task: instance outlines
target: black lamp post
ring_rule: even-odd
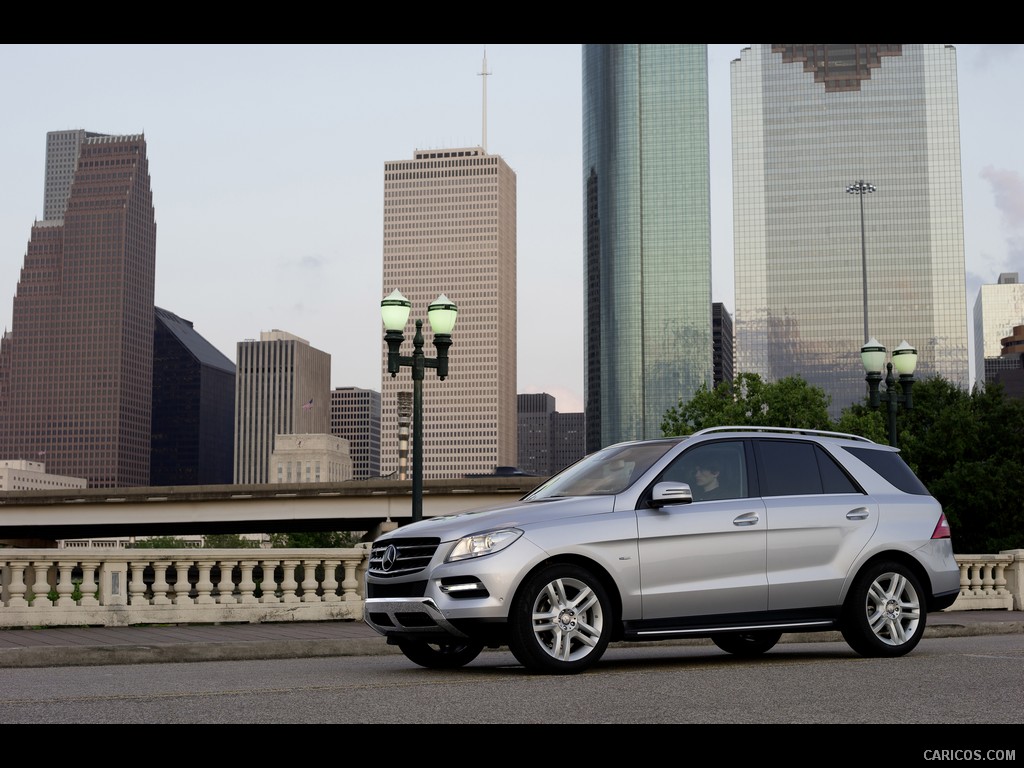
[[[414,386],[413,399],[413,440],[412,473],[413,487],[412,522],[422,520],[423,498],[423,383],[426,368],[433,368],[442,381],[448,374],[448,350],[452,343],[451,333],[457,316],[457,307],[442,294],[428,308],[428,321],[434,334],[433,344],[437,350],[437,358],[427,358],[423,351],[422,320],[415,320],[416,333],[413,339],[414,349],[412,356],[401,356],[400,349],[404,339],[403,331],[410,313],[411,304],[397,289],[381,301],[381,313],[386,332],[384,338],[388,346],[387,370],[393,378],[403,366],[411,368]]]
[[[858,194],[860,201],[860,211],[861,233],[863,301],[864,331],[864,338],[867,345],[869,339],[868,330],[868,298],[865,233],[864,220],[864,195],[876,191],[876,187],[872,184],[860,180],[846,187],[846,192],[850,194]]]
[[[882,401],[887,402],[889,444],[897,448],[896,419],[898,405],[902,404],[905,410],[913,409],[912,394],[913,376],[917,361],[917,351],[904,340],[892,353],[892,361],[886,364],[885,391],[880,393],[880,384],[882,380],[882,366],[885,361],[886,348],[873,337],[861,348],[861,356],[869,389],[869,406],[873,409],[878,409]],[[893,374],[894,366],[899,376],[900,393],[896,391],[896,380]]]

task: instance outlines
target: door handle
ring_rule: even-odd
[[[759,515],[755,512],[748,512],[733,519],[733,524],[739,526],[748,526],[756,524],[759,520]]]
[[[867,507],[859,507],[849,511],[846,515],[847,519],[852,520],[859,520],[866,519],[869,515],[869,511]]]

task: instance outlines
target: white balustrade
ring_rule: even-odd
[[[115,626],[155,623],[193,623],[346,620],[362,620],[363,601],[361,577],[369,549],[361,546],[347,549],[216,550],[212,549],[160,550],[105,548],[43,549],[0,549],[0,627],[92,625]]]

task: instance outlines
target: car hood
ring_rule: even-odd
[[[507,527],[513,527],[525,529],[537,524],[547,523],[572,517],[608,513],[614,510],[616,497],[611,495],[597,496],[555,498],[537,501],[518,501],[497,506],[462,512],[457,514],[430,518],[404,526],[381,537],[377,541],[395,538],[422,537],[438,537],[442,541],[453,540],[465,536]]]

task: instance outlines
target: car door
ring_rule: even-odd
[[[773,611],[833,607],[839,603],[840,592],[854,561],[871,537],[877,525],[878,509],[872,498],[860,490],[844,470],[823,448],[812,441],[769,439],[754,440],[759,486],[767,515],[767,569],[769,609]]]
[[[713,461],[731,473],[727,482],[723,477],[724,498],[637,509],[643,620],[758,612],[766,610],[768,594],[766,574],[766,537],[765,506],[759,497],[750,495],[748,440],[729,440],[702,443],[683,452],[656,480],[693,483],[696,466]]]

